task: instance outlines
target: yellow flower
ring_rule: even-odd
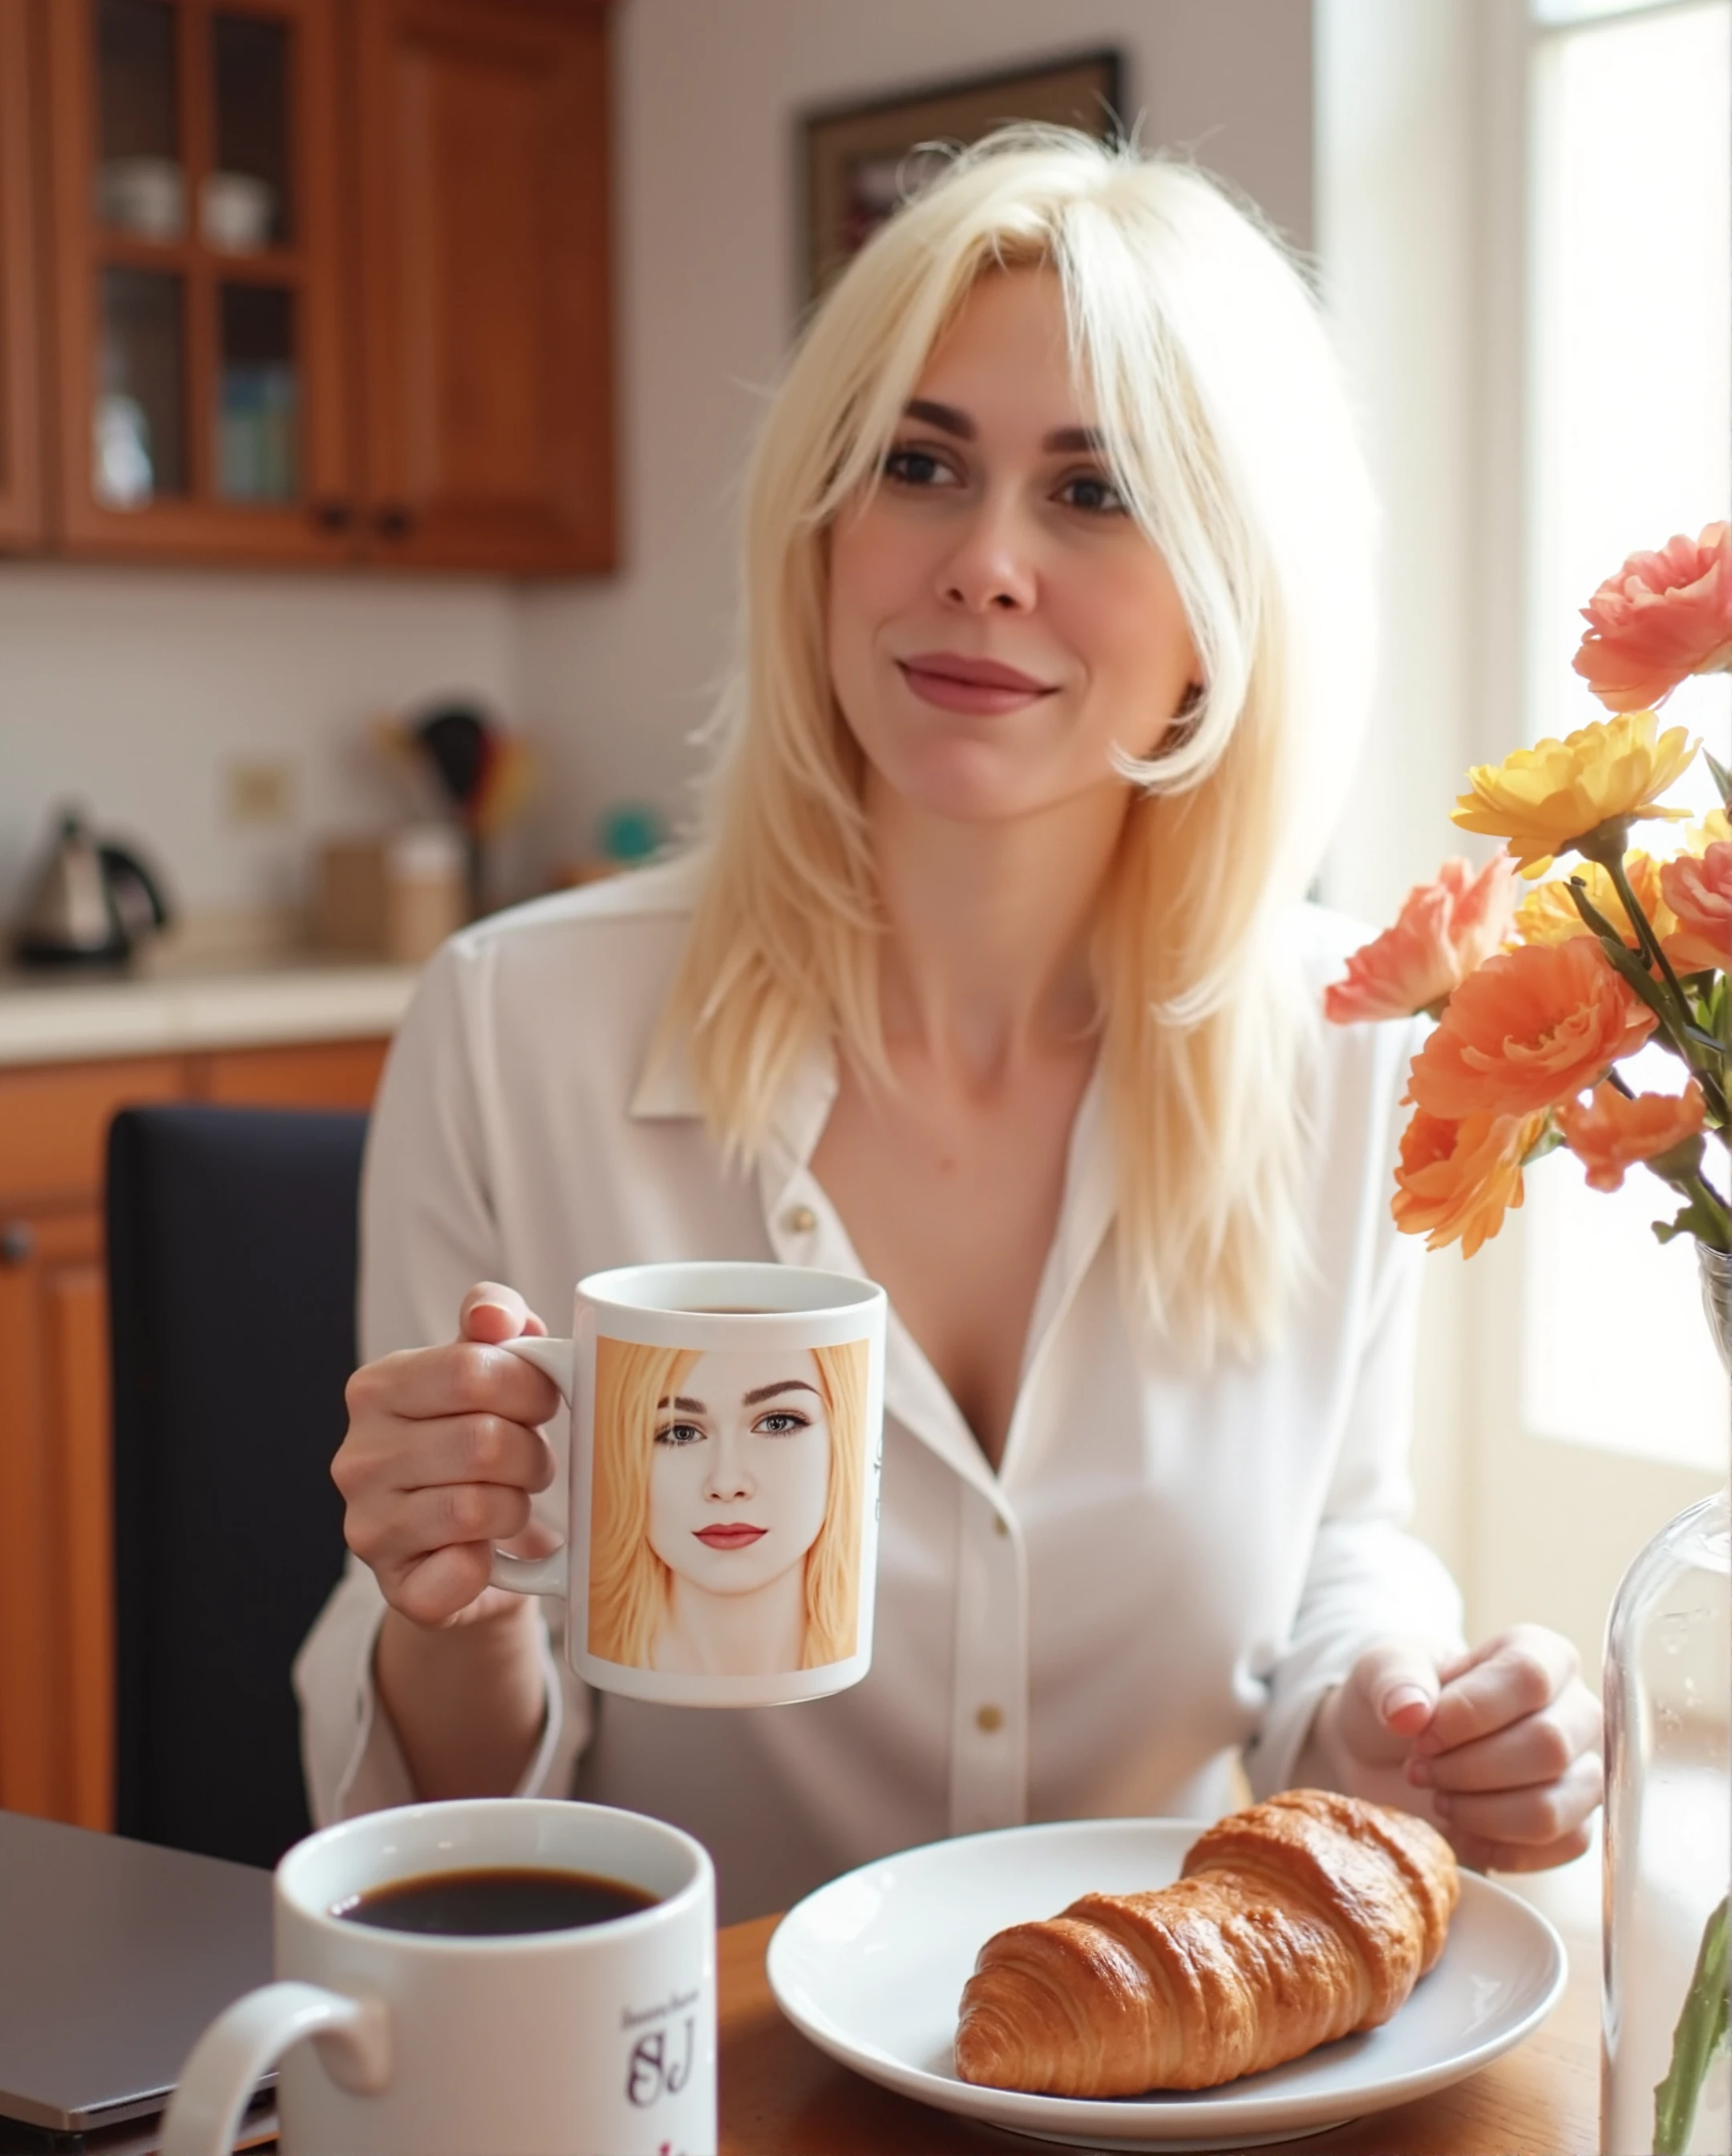
[[[1451,819],[1463,829],[1505,839],[1524,876],[1533,878],[1603,824],[1619,819],[1684,818],[1688,811],[1654,805],[1688,764],[1697,747],[1682,727],[1670,728],[1656,741],[1654,713],[1644,711],[1618,714],[1572,732],[1562,742],[1548,737],[1530,750],[1516,750],[1500,765],[1477,766],[1468,773],[1471,792],[1460,797]]]
[[[1570,877],[1536,883],[1518,908],[1514,918],[1514,928],[1524,943],[1551,945],[1591,932],[1579,912],[1568,887]],[[1676,926],[1676,919],[1661,891],[1660,864],[1641,850],[1633,850],[1624,856],[1624,869],[1637,901],[1657,934],[1664,938]],[[1639,942],[1607,870],[1596,862],[1584,862],[1571,874],[1582,879],[1588,901],[1632,947]]]
[[[1702,823],[1693,827],[1686,836],[1684,851],[1699,858],[1705,855],[1710,845],[1718,843],[1732,842],[1732,820],[1724,808],[1715,808],[1709,813]]]

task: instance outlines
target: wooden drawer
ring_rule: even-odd
[[[356,1040],[274,1048],[225,1050],[192,1059],[189,1089],[196,1097],[224,1104],[365,1110],[371,1107],[388,1045],[382,1040]]]
[[[178,1099],[185,1091],[182,1061],[179,1057],[155,1058],[32,1066],[0,1071],[0,1204],[79,1199],[87,1203],[102,1186],[106,1129],[114,1114],[124,1106]]]
[[[107,1321],[100,1214],[88,1209],[10,1219],[18,1246],[0,1266],[0,1807],[100,1829],[111,1825],[113,1618]]]

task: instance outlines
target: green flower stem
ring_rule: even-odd
[[[1728,1118],[1728,1103],[1719,1073],[1692,1051],[1690,1029],[1696,1022],[1696,1014],[1674,969],[1636,896],[1627,873],[1622,853],[1608,851],[1600,858],[1613,883],[1629,921],[1636,931],[1645,956],[1661,974],[1669,990],[1676,1016],[1671,1029],[1674,1043],[1685,1062],[1701,1083],[1709,1108],[1722,1123]]]
[[[1725,1202],[1699,1172],[1688,1178],[1683,1187],[1686,1194],[1694,1204],[1701,1208],[1717,1231],[1709,1240],[1711,1247],[1724,1252],[1732,1242],[1732,1218]]]
[[[1621,855],[1610,856],[1602,865],[1606,866],[1629,920],[1636,930],[1646,955],[1667,983],[1685,1024],[1694,1023],[1695,1014],[1675,971],[1633,891]]]
[[[1675,2032],[1668,2071],[1655,2090],[1654,2156],[1683,2156],[1689,2139],[1703,2085],[1715,2051],[1728,2041],[1728,1901],[1724,1897],[1708,1919],[1688,1991]]]
[[[1701,1139],[1693,1141],[1694,1161],[1678,1160],[1684,1147],[1675,1147],[1668,1153],[1647,1158],[1642,1163],[1652,1175],[1687,1201],[1686,1209],[1663,1234],[1661,1224],[1656,1224],[1656,1232],[1663,1242],[1677,1233],[1689,1233],[1707,1247],[1725,1253],[1732,1244],[1732,1215],[1726,1201],[1700,1172]]]

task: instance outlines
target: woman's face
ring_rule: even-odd
[[[930,357],[898,427],[876,490],[841,516],[830,533],[828,636],[832,681],[842,711],[879,783],[945,817],[980,821],[1037,812],[1094,787],[1125,785],[1111,767],[1113,747],[1145,757],[1157,745],[1200,669],[1171,572],[1119,498],[1098,449],[1092,398],[1072,377],[1058,279],[1048,270],[1032,268],[985,275]]]
[[[818,1535],[826,1512],[830,1448],[828,1422],[815,1358],[807,1349],[787,1353],[743,1349],[705,1353],[683,1381],[680,1394],[658,1404],[650,1479],[648,1537],[652,1548],[674,1573],[713,1594],[745,1594],[761,1587],[802,1558]]]

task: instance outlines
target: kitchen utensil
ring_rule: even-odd
[[[198,204],[200,233],[205,244],[215,250],[238,254],[259,252],[269,244],[276,212],[277,191],[267,182],[251,174],[233,171],[213,171],[205,175],[199,187]]]
[[[107,161],[98,168],[96,187],[99,213],[105,224],[151,241],[169,244],[182,238],[185,222],[185,179],[181,166],[171,158],[143,155]]]
[[[319,856],[316,914],[318,942],[325,947],[374,953],[402,963],[418,963],[464,924],[469,893],[464,846],[459,833],[443,824],[421,824],[382,838],[330,841],[322,847]]]
[[[135,853],[115,842],[97,839],[77,810],[63,811],[46,859],[33,880],[14,943],[14,954],[20,965],[41,967],[118,964],[127,961],[138,942],[168,924],[172,913],[159,879]]]

